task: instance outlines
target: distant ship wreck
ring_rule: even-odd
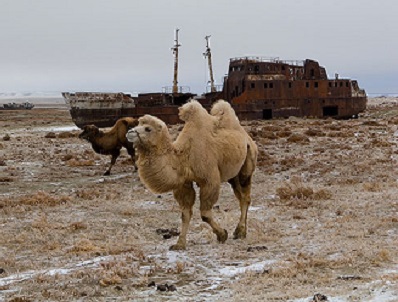
[[[178,117],[178,107],[193,97],[203,104],[206,108],[210,108],[212,103],[219,99],[223,99],[231,103],[238,116],[242,120],[285,118],[292,116],[299,117],[333,118],[340,119],[356,117],[366,109],[367,100],[366,91],[360,88],[356,80],[346,79],[340,79],[337,74],[334,79],[328,79],[326,71],[317,61],[308,59],[300,61],[288,61],[277,58],[249,57],[231,58],[229,64],[228,75],[224,77],[222,89],[217,90],[214,84],[209,43],[209,36],[206,37],[207,45],[204,55],[208,60],[210,75],[210,92],[200,95],[184,91],[182,87],[177,86],[178,64],[178,29],[173,49],[174,55],[174,79],[171,91],[167,91],[167,86],[163,92],[145,93],[134,97],[126,93],[64,92],[62,94],[70,108],[70,113],[73,121],[80,128],[88,124],[94,124],[100,127],[111,127],[119,118],[128,116],[135,117],[150,114],[158,117],[168,124],[175,124],[181,122]]]
[[[12,102],[14,103],[9,103],[1,105],[0,106],[0,110],[30,110],[34,108],[34,106],[33,104],[29,102],[18,103]]]

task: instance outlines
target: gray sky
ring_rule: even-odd
[[[337,72],[342,77],[357,79],[361,87],[369,93],[398,93],[398,0],[276,0],[272,1],[262,0],[141,0],[0,0],[0,92],[23,91],[116,91],[137,92],[160,91],[163,86],[171,86],[173,78],[173,55],[170,48],[174,45],[174,28],[180,28],[179,86],[190,86],[192,92],[199,93],[204,92],[208,76],[206,62],[202,54],[205,50],[205,36],[210,35],[216,84],[221,84],[228,67],[229,58],[250,55],[272,57],[288,60],[315,59],[326,69],[330,78]]]

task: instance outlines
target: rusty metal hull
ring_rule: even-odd
[[[359,97],[355,98],[335,98],[323,99],[315,98],[299,100],[260,100],[254,103],[231,104],[237,113],[239,119],[244,120],[263,119],[284,118],[292,116],[299,117],[313,117],[324,118],[331,117],[337,119],[346,119],[355,117],[366,109],[367,99],[366,97]]]
[[[346,79],[340,79],[337,74],[334,79],[328,79],[326,69],[313,60],[295,61],[284,61],[274,58],[244,57],[231,59],[228,74],[224,79],[222,91],[209,93],[199,96],[189,93],[152,93],[140,94],[136,97],[121,93],[95,93],[91,92],[71,93],[62,93],[70,107],[70,112],[73,120],[78,127],[82,127],[88,124],[94,124],[100,127],[111,127],[120,117],[139,117],[146,114],[150,114],[158,117],[168,124],[175,124],[181,122],[178,117],[178,107],[192,98],[196,98],[208,109],[215,100],[223,99],[231,103],[238,116],[242,120],[284,118],[292,116],[325,118],[330,117],[338,119],[355,117],[366,109],[367,99],[365,91],[360,89],[356,80]]]
[[[139,117],[148,114],[153,115],[158,117],[168,124],[175,124],[181,122],[178,117],[178,108],[189,99],[196,95],[189,93],[179,93],[175,94],[161,93],[155,93],[141,94],[136,97],[122,93],[106,93],[84,92],[70,93],[64,92],[62,94],[70,108],[70,113],[73,121],[80,129],[86,125],[93,124],[99,127],[110,127],[114,125],[117,120],[123,117]]]
[[[302,117],[314,117],[323,118],[327,117],[338,118],[348,118],[355,117],[366,109],[367,98],[364,90],[359,88],[357,81],[349,79],[339,79],[337,74],[334,79],[327,79],[326,69],[313,60],[297,61],[283,61],[276,58],[265,59],[245,57],[241,58],[231,59],[228,76],[224,78],[223,98],[232,104],[241,119],[269,119],[293,116]]]

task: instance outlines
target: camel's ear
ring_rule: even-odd
[[[128,129],[129,127],[129,122],[125,120],[120,121],[123,123],[121,124],[124,124]]]
[[[129,125],[130,128],[134,128],[134,127],[138,126],[139,122],[138,119],[134,119],[134,121],[130,122]]]
[[[139,120],[135,119],[132,121],[122,120],[123,124],[126,126],[127,130],[129,130],[137,126],[138,125],[138,121]]]

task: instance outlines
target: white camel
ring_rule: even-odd
[[[200,189],[200,210],[202,220],[210,225],[219,242],[223,243],[227,240],[228,234],[226,230],[221,228],[213,218],[212,209],[219,197],[221,183],[226,182],[230,183],[240,203],[241,214],[239,222],[234,232],[234,239],[246,238],[247,229],[247,213],[251,200],[251,183],[256,164],[258,151],[255,143],[240,124],[232,107],[227,102],[220,100],[214,104],[210,114],[196,101],[191,101],[179,108],[179,118],[185,122],[184,128],[173,143],[167,127],[165,123],[156,117],[148,115],[139,118],[139,125],[127,132],[127,139],[134,144],[138,155],[137,165],[140,178],[146,187],[155,193],[163,193],[172,191],[182,211],[182,226],[180,235],[176,244],[170,247],[171,251],[186,249],[186,237],[190,222],[195,198],[194,181]]]

